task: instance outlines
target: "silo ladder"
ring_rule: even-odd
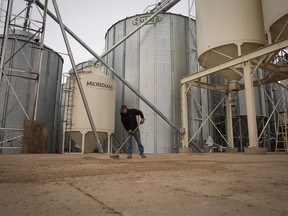
[[[286,112],[278,112],[277,128],[276,135],[276,141],[275,152],[279,152],[283,151],[287,153],[288,153],[288,144],[287,135],[288,131],[287,130],[288,128],[287,123],[288,125],[287,114]]]
[[[75,79],[74,75],[71,75],[69,81],[67,91],[67,108],[66,125],[66,131],[70,131],[72,126],[72,121],[73,105],[74,92],[75,86]]]

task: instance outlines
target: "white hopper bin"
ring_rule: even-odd
[[[101,142],[108,138],[108,146],[107,148],[109,153],[111,148],[110,146],[111,142],[110,135],[114,133],[115,117],[115,81],[104,74],[93,66],[82,69],[79,73],[80,81],[82,85],[98,135]],[[82,153],[91,153],[95,151],[97,144],[93,134],[83,101],[77,84],[75,80],[75,89],[73,95],[72,124],[70,133],[74,144],[73,147],[80,148]]]
[[[288,1],[286,0],[262,0],[263,14],[265,30],[265,32],[270,43],[273,42],[279,41],[283,39],[288,37]]]

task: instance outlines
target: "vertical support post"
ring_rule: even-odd
[[[88,132],[81,132],[82,139],[81,140],[81,153],[84,154],[85,144],[85,134]]]
[[[72,149],[71,143],[72,143],[71,133],[69,136],[69,145],[68,152],[71,153]]]
[[[108,148],[107,152],[108,154],[112,153],[111,148],[112,150],[111,143],[111,139],[112,141],[111,136],[113,134],[109,133],[108,134],[108,143],[107,150]]]
[[[228,91],[225,97],[226,109],[226,122],[227,128],[226,126],[227,134],[227,140],[229,148],[234,148],[234,144],[233,129],[232,115],[231,102],[231,93]]]
[[[61,151],[63,155],[65,153],[65,130],[63,129],[63,132],[62,132],[62,150]],[[64,126],[64,123],[63,123]],[[64,128],[64,127],[63,128]]]
[[[181,95],[182,101],[181,99],[182,107],[182,113],[181,111],[182,117],[182,128],[185,130],[183,134],[182,135],[182,148],[188,148],[188,137],[189,133],[188,116],[188,110],[187,93],[187,84],[183,83],[181,87]]]
[[[44,11],[43,17],[43,21],[41,33],[40,45],[39,54],[40,52],[38,63],[38,74],[36,86],[36,91],[35,95],[33,119],[35,122],[37,119],[37,115],[39,98],[39,94],[41,78],[42,74],[41,75],[42,64],[44,45],[44,40],[46,24],[47,16],[48,4],[48,0],[45,0],[45,3],[43,13]],[[29,11],[27,14],[28,17],[29,13]],[[27,22],[27,19],[24,21]],[[31,6],[30,4],[29,9]]]
[[[8,1],[7,12],[5,20],[4,37],[2,42],[2,46],[0,54],[0,84],[1,86],[2,77],[2,73],[4,73],[5,53],[6,49],[6,48],[8,41],[8,37],[9,33],[10,23],[12,12],[13,0],[9,0],[11,1]]]
[[[240,145],[240,149],[242,152],[243,146],[243,137],[244,137],[242,133],[243,133],[242,126],[242,121],[241,116],[238,116],[239,128],[239,136],[238,137]]]
[[[254,96],[253,83],[251,75],[251,63],[251,61],[244,62],[244,79],[245,89],[246,99],[247,119],[248,127],[249,143],[249,147],[258,147],[258,137],[257,126],[255,110],[255,103]]]

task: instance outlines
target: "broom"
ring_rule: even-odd
[[[115,154],[110,155],[110,158],[117,159],[119,159],[120,158],[118,152],[119,154],[119,152],[122,148],[128,141],[139,127],[139,124],[133,131],[121,145],[119,148],[115,153]]]

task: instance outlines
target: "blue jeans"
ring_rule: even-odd
[[[144,148],[141,141],[140,131],[138,128],[134,133],[133,135],[138,145],[138,149],[140,153],[140,154],[144,153]],[[127,143],[127,154],[132,154],[132,136],[131,136]]]

